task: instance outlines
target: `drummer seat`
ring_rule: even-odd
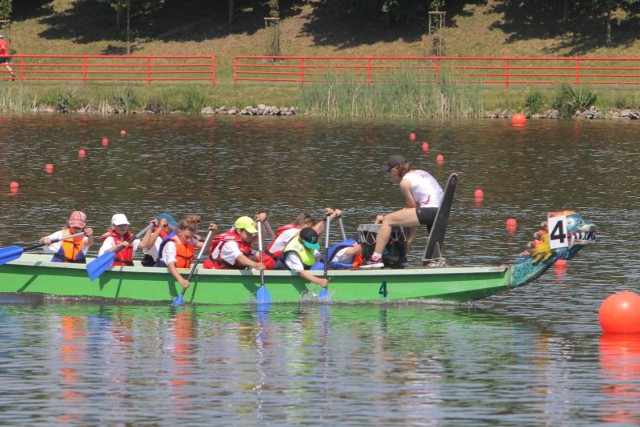
[[[448,223],[449,216],[453,201],[455,191],[458,179],[458,173],[453,172],[449,177],[444,192],[442,202],[438,210],[427,241],[424,257],[422,261],[424,266],[440,266],[444,265],[444,260],[442,253],[443,243]]]

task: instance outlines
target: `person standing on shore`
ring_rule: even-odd
[[[11,59],[9,55],[10,51],[8,43],[0,33],[0,63],[3,63],[5,67],[9,72],[11,76],[11,80],[15,80],[16,76],[12,68],[9,64]]]

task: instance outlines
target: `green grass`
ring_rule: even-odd
[[[329,115],[372,116],[383,114],[412,117],[476,117],[479,110],[508,109],[531,112],[553,106],[556,95],[554,88],[483,88],[441,81],[439,86],[420,87],[399,76],[391,86],[376,85],[367,89],[356,82],[311,87],[285,84],[272,85],[245,83],[233,88],[233,58],[237,55],[266,55],[273,39],[271,30],[264,27],[265,10],[251,6],[238,9],[234,26],[227,25],[225,7],[216,5],[213,13],[203,14],[199,11],[177,10],[180,18],[159,15],[142,27],[134,27],[138,34],[132,41],[133,53],[140,55],[216,55],[217,85],[168,83],[138,84],[109,84],[92,83],[85,85],[36,82],[23,85],[0,82],[0,110],[5,111],[27,111],[37,104],[82,108],[90,105],[99,110],[109,106],[129,111],[147,106],[158,111],[195,111],[204,106],[243,106],[261,103],[278,106],[296,106],[302,102],[306,111],[320,110]],[[585,42],[599,39],[598,27],[576,38],[572,29],[564,29],[559,26],[540,27],[519,25],[509,3],[488,0],[482,3],[465,5],[457,14],[447,16],[447,28],[440,31],[446,56],[554,56],[629,57],[640,56],[640,40],[635,37],[635,30],[621,25],[614,28],[616,40],[612,45]],[[283,55],[392,56],[423,56],[432,54],[433,37],[427,35],[427,27],[398,25],[387,28],[380,22],[351,22],[316,15],[314,7],[317,0],[308,0],[297,9],[284,10],[280,26],[280,50]],[[38,16],[16,18],[5,36],[14,50],[21,54],[90,54],[123,53],[126,47],[122,30],[116,29],[114,12],[105,3],[52,0],[43,5]],[[636,89],[597,88],[596,106],[607,108],[637,106],[640,95]]]

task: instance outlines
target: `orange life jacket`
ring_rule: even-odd
[[[62,240],[60,249],[53,255],[52,262],[79,263],[86,263],[85,255],[83,251],[84,243],[84,236],[80,236],[72,239],[67,238]]]

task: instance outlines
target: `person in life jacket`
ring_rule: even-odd
[[[3,64],[10,74],[12,80],[15,80],[16,75],[12,68],[9,64],[11,60],[9,47],[8,42],[4,39],[3,35],[0,35],[0,63]]]
[[[143,266],[155,266],[158,258],[162,241],[172,232],[177,229],[178,223],[173,216],[167,213],[162,213],[150,221],[153,225],[153,227],[147,230],[141,239],[140,246],[143,250],[144,256],[142,263]]]
[[[175,233],[171,233],[162,241],[160,249],[160,256],[157,262],[157,266],[162,267],[167,267],[174,278],[185,288],[189,287],[190,282],[181,275],[177,269],[182,268],[190,268],[193,261],[196,248],[201,247],[203,243],[198,241],[195,237],[197,229],[197,223],[184,219],[179,223]]]
[[[133,256],[140,244],[140,239],[135,239],[134,235],[128,229],[130,224],[125,214],[113,214],[111,221],[111,226],[110,230],[101,236],[102,244],[97,255],[100,256],[108,252],[116,252],[112,266],[133,266]]]
[[[318,242],[318,234],[312,227],[305,227],[300,230],[299,235],[292,239],[287,245],[281,256],[274,267],[274,269],[288,269],[297,274],[303,279],[317,284],[323,287],[327,286],[328,280],[324,278],[314,276],[308,271],[322,255],[318,250],[320,246]]]
[[[86,223],[87,215],[81,211],[73,211],[63,229],[40,239],[40,243],[44,244],[43,250],[48,253],[53,253],[52,262],[79,263],[86,263],[86,254],[94,241],[93,236],[93,229],[86,227]],[[79,233],[84,231],[84,236],[71,239],[64,239],[68,236]],[[55,239],[57,241],[52,243]]]
[[[364,262],[362,255],[362,247],[356,239],[351,238],[333,245],[328,251],[328,257],[329,263],[328,268],[333,269],[358,269]],[[324,257],[317,261],[311,268],[311,270],[324,270],[324,264],[325,260]]]
[[[297,216],[294,222],[278,227],[273,242],[267,246],[263,256],[263,261],[267,269],[273,269],[275,265],[288,243],[299,234],[300,230],[305,227],[311,227],[320,235],[323,233],[327,217],[335,218],[341,216],[342,212],[340,209],[334,209],[327,207],[324,211],[323,221],[318,221],[308,212],[304,212]]]
[[[209,257],[203,262],[203,267],[207,269],[234,269],[253,268],[259,270],[265,270],[265,265],[256,258],[257,254],[252,248],[255,236],[258,231],[254,220],[246,215],[236,220],[232,229],[228,231],[215,236],[212,243]]]

